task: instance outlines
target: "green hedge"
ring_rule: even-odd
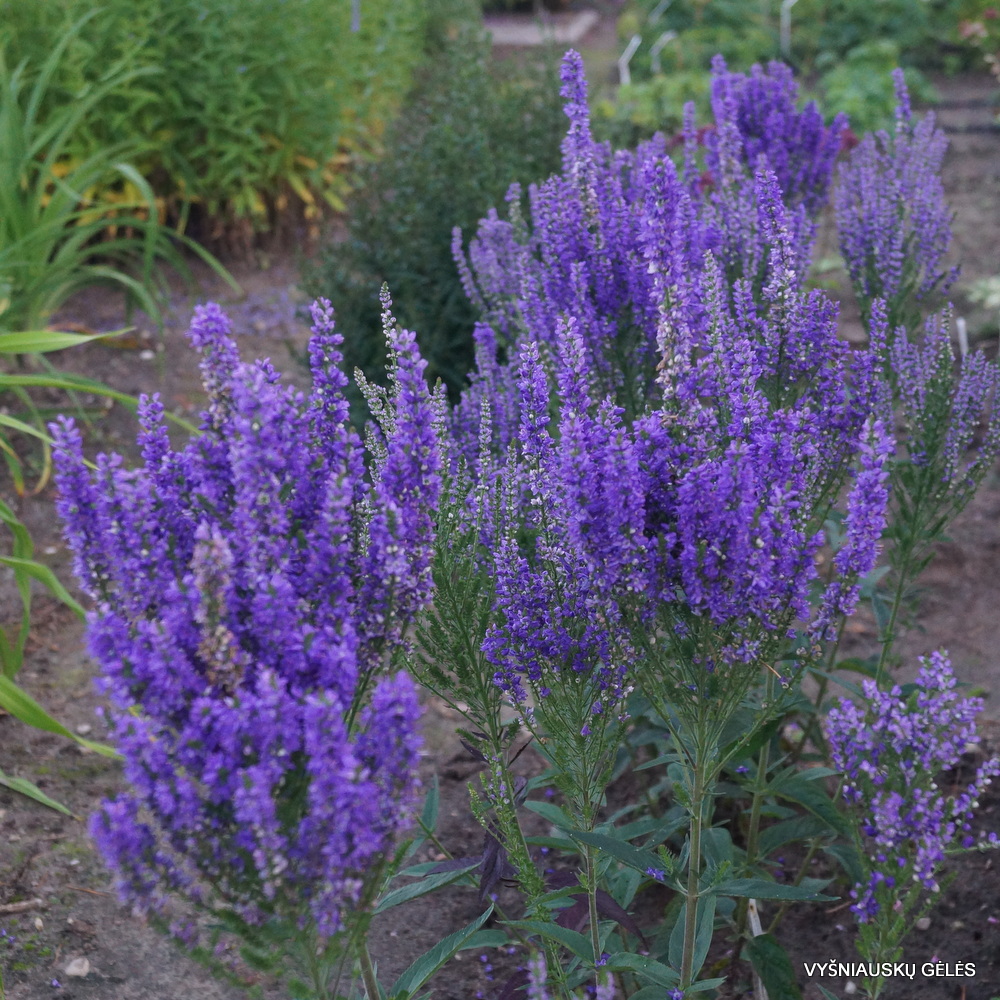
[[[297,198],[315,216],[322,202],[342,208],[352,157],[372,149],[409,86],[423,51],[428,6],[420,0],[361,0],[360,31],[352,31],[352,8],[348,0],[106,0],[67,52],[47,93],[55,104],[75,101],[114,67],[153,67],[157,73],[110,101],[79,136],[70,156],[84,158],[95,149],[125,141],[142,143],[136,162],[159,196],[161,211],[183,219],[187,205],[198,205],[217,222],[240,222],[264,229],[275,212]],[[54,39],[95,5],[89,0],[1,0],[0,39],[11,67],[25,60],[41,64]]]

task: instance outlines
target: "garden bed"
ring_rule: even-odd
[[[60,996],[101,1000],[180,1000],[195,995],[208,1000],[243,997],[244,991],[221,984],[119,905],[86,833],[85,818],[99,800],[121,786],[119,766],[54,736],[27,729],[8,717],[0,717],[5,771],[31,779],[76,815],[69,819],[13,793],[0,792],[0,952],[9,1000]],[[987,701],[983,752],[1000,752],[995,720],[1000,719],[1000,636],[994,624],[1000,600],[1000,481],[993,475],[962,514],[922,582],[925,589],[920,617],[898,645],[906,663],[940,645],[950,650],[959,678],[996,695]],[[1000,991],[1000,868],[990,854],[976,854],[955,864],[956,877],[927,926],[912,933],[904,960],[911,963],[976,963],[975,977],[931,974],[893,985],[893,1000],[989,1000]],[[1000,237],[1000,135],[990,128],[992,83],[986,77],[939,81],[947,103],[941,117],[953,143],[944,172],[949,199],[956,212],[955,244],[965,280],[995,275]],[[160,391],[166,406],[191,418],[202,402],[196,358],[183,339],[191,305],[181,291],[162,337],[151,330],[122,346],[98,343],[75,349],[74,369],[129,393]],[[296,319],[296,262],[292,253],[273,254],[268,269],[233,268],[246,293],[238,300],[208,275],[202,277],[202,294],[226,302],[244,357],[268,356],[296,382],[304,378],[292,355],[304,347],[309,330]],[[54,715],[81,734],[96,729],[92,666],[82,652],[81,627],[64,608],[41,600],[21,681]],[[425,705],[425,782],[437,774],[441,783],[439,841],[456,858],[478,853],[482,831],[469,812],[466,785],[478,768],[455,737],[456,718],[445,706],[430,698]],[[389,980],[423,950],[479,914],[474,891],[456,888],[408,904],[376,922],[370,948]],[[800,963],[855,962],[852,919],[843,902],[792,910],[780,933],[803,985],[807,979]],[[476,954],[462,953],[433,982],[435,1000],[468,1000],[495,987],[524,956],[512,955],[490,968]],[[16,510],[65,580],[69,576],[48,487],[40,496],[22,500]],[[94,330],[115,329],[124,321],[117,301],[91,293],[71,303],[62,317]],[[106,449],[128,451],[135,432],[132,416],[118,406],[95,424],[94,434]],[[874,642],[874,625],[861,614],[850,622],[851,651],[867,653]],[[1000,825],[1000,796],[995,790],[981,802],[980,821],[987,829]],[[503,889],[498,902],[513,913],[518,909],[515,891]],[[987,331],[993,319],[969,313],[971,330]],[[845,993],[844,977],[816,980],[837,994]],[[540,768],[530,749],[520,763],[527,772]],[[256,986],[264,997],[281,996],[262,978]],[[819,998],[814,986],[805,987],[806,1000]],[[851,317],[845,316],[844,335],[851,336]],[[720,953],[716,962],[725,970],[728,956]],[[435,847],[424,858],[441,860]]]

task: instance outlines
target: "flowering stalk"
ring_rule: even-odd
[[[390,665],[407,647],[406,627],[428,599],[439,460],[431,408],[413,336],[385,322],[395,364],[369,483],[361,443],[349,426],[339,348],[328,303],[314,306],[314,335],[309,348],[314,384],[307,396],[285,387],[269,363],[241,364],[225,317],[215,305],[197,310],[190,337],[200,352],[209,401],[200,435],[175,451],[169,442],[157,397],[140,401],[142,467],[126,472],[119,456],[99,456],[94,476],[85,467],[79,433],[70,420],[54,425],[61,513],[81,583],[96,602],[89,626],[90,650],[103,669],[100,684],[112,703],[108,721],[123,756],[130,791],[102,804],[90,826],[124,900],[167,923],[172,893],[269,951],[282,975],[307,974],[313,997],[327,999],[332,971],[362,937],[385,874],[393,869],[396,840],[412,819],[417,790],[418,708],[413,683]],[[171,925],[192,947],[206,938],[204,927]]]
[[[987,361],[982,351],[962,356],[957,368],[948,330],[948,315],[930,317],[921,343],[912,343],[904,336],[897,336],[887,354],[891,380],[902,426],[900,441],[905,445],[891,465],[892,518],[887,533],[893,589],[884,632],[876,679],[880,680],[891,657],[898,619],[907,587],[931,560],[935,543],[943,537],[950,522],[964,509],[1000,452],[1000,412],[994,404],[1000,380],[1000,363]],[[984,439],[971,459],[966,457],[986,416]]]
[[[490,216],[470,250],[466,286],[481,299],[489,325],[477,330],[480,368],[452,423],[466,467],[500,480],[510,516],[490,535],[495,601],[483,648],[506,695],[539,742],[581,832],[593,831],[613,756],[626,729],[628,693],[640,685],[671,737],[684,779],[678,793],[689,818],[681,976],[682,989],[694,983],[704,828],[719,774],[784,707],[801,671],[857,601],[858,580],[874,566],[886,506],[885,463],[890,448],[877,350],[852,353],[836,334],[836,308],[804,282],[814,228],[810,212],[822,204],[841,127],[827,132],[815,115],[797,118],[790,78],[773,68],[746,79],[717,72],[718,137],[708,148],[717,176],[706,190],[675,169],[657,139],[633,154],[615,154],[591,140],[578,59],[568,58],[562,75],[570,120],[563,174],[531,193],[532,233]],[[845,542],[817,605],[810,605],[824,525],[852,476],[845,514]],[[736,739],[725,735],[738,712],[749,709],[754,721]],[[799,644],[779,685],[764,680],[788,654],[791,640]],[[766,96],[774,105],[763,123],[751,107]],[[593,904],[592,857],[587,853],[585,879]],[[484,442],[499,458],[485,461]]]
[[[921,305],[933,294],[944,294],[957,276],[957,268],[945,270],[942,265],[951,239],[951,214],[945,202],[940,170],[947,143],[943,132],[937,128],[932,113],[915,122],[902,70],[894,71],[898,104],[894,134],[867,134],[840,169],[834,203],[840,246],[863,316],[866,320],[876,297],[886,301],[890,331],[902,326],[913,332],[919,323]]]
[[[867,876],[852,890],[852,909],[859,923],[859,951],[870,967],[897,960],[904,935],[912,924],[913,912],[927,893],[939,892],[938,869],[946,854],[976,846],[970,825],[978,798],[1000,771],[1000,758],[983,763],[965,789],[952,796],[943,795],[936,782],[939,774],[956,766],[969,743],[975,742],[975,719],[982,708],[981,698],[959,698],[955,677],[945,653],[936,652],[922,662],[913,691],[907,695],[897,686],[881,691],[873,680],[863,682],[864,704],[843,701],[828,715],[828,736],[834,765],[844,773],[843,796],[859,817],[858,857]],[[880,995],[885,980],[875,976],[864,984],[872,1000]],[[981,843],[985,846],[998,846],[996,833]]]

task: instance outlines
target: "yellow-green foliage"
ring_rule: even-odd
[[[321,201],[340,208],[352,157],[372,149],[406,90],[422,52],[427,6],[419,0],[360,0],[360,30],[353,31],[351,0],[106,0],[66,52],[46,97],[52,107],[77,100],[112,68],[152,68],[155,72],[105,104],[75,139],[69,157],[84,159],[102,146],[139,140],[143,149],[133,160],[155,189],[161,213],[182,219],[189,205],[198,204],[217,222],[249,221],[259,229],[292,198],[304,203],[307,214],[317,214]],[[40,64],[55,38],[94,7],[92,0],[0,0],[0,39],[12,67],[26,59]]]

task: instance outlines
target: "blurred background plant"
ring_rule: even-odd
[[[982,60],[996,78],[1000,81],[1000,8],[996,4],[984,2],[984,0],[972,0],[963,5],[957,28],[958,34],[964,43],[981,54]]]
[[[0,418],[0,446],[18,494],[25,491],[21,457],[5,436],[9,429],[43,438],[44,419],[28,392],[31,385],[46,385],[46,378],[67,381],[40,357],[43,353],[68,346],[80,338],[55,338],[45,327],[54,313],[78,290],[100,284],[124,291],[128,308],[140,307],[160,326],[166,290],[159,265],[166,264],[189,280],[190,273],[182,248],[194,252],[223,276],[229,277],[215,259],[189,239],[172,234],[159,223],[153,190],[128,159],[142,152],[142,143],[127,140],[83,151],[81,136],[122,92],[144,94],[155,68],[130,68],[125,60],[106,66],[100,81],[83,87],[73,100],[58,97],[57,81],[69,52],[99,13],[94,10],[65,29],[40,64],[24,58],[14,67],[0,46],[0,174],[8,181],[0,187],[0,336],[4,337],[2,354],[14,358],[18,371],[42,367],[48,372],[40,380],[3,374],[0,387],[17,400],[17,407]],[[43,488],[48,476],[48,451],[45,447],[37,489]]]
[[[555,57],[518,64],[493,62],[475,3],[468,0],[442,0],[434,5],[437,45],[397,121],[386,131],[384,156],[361,169],[358,190],[348,204],[347,237],[327,239],[315,264],[306,268],[303,284],[309,298],[326,297],[335,305],[338,331],[344,336],[345,371],[360,367],[370,380],[384,378],[385,344],[379,333],[379,291],[383,281],[389,285],[399,322],[417,332],[429,379],[443,378],[454,398],[460,390],[473,361],[472,330],[477,313],[465,294],[451,251],[452,229],[457,226],[470,237],[479,219],[502,201],[512,181],[526,184],[545,177],[560,167],[560,139],[566,125],[559,98]],[[355,412],[364,405],[352,384]]]
[[[81,138],[120,93],[146,94],[153,68],[131,68],[123,61],[106,66],[100,80],[81,89],[73,99],[58,94],[57,80],[66,55],[95,16],[93,12],[68,27],[40,63],[25,57],[14,64],[6,47],[0,47],[0,170],[6,182],[0,188],[0,331],[42,330],[52,313],[80,288],[104,283],[124,290],[130,303],[142,307],[157,323],[160,319],[157,262],[165,262],[187,275],[187,265],[170,235],[159,224],[153,190],[128,160],[143,152],[143,144],[130,140],[84,150]]]
[[[130,160],[142,154],[145,145],[134,136],[106,145],[89,146],[80,138],[124,92],[141,102],[154,93],[148,82],[157,69],[131,65],[128,56],[102,65],[100,75],[70,95],[58,83],[76,44],[101,12],[94,10],[69,23],[47,42],[46,49],[13,59],[4,32],[0,49],[0,233],[0,446],[13,494],[39,493],[46,485],[51,471],[50,441],[44,429],[49,410],[31,394],[38,389],[90,395],[134,403],[131,398],[92,379],[56,370],[44,356],[114,333],[79,334],[53,330],[47,326],[53,314],[81,289],[98,285],[123,291],[129,311],[138,306],[159,326],[167,290],[159,265],[166,264],[189,280],[190,272],[183,250],[191,251],[235,285],[218,261],[191,241],[162,227],[153,190]],[[20,611],[13,624],[5,613],[0,624],[0,709],[29,725],[77,740],[102,753],[114,755],[108,747],[82,740],[63,726],[16,683],[30,629],[33,582],[82,616],[84,611],[48,566],[35,559],[35,541],[15,510],[14,499],[6,490],[0,498],[0,519],[11,540],[0,562],[7,569]],[[0,773],[0,784],[67,812],[28,780]]]
[[[109,0],[96,10],[85,0],[40,5],[31,0],[4,0],[0,5],[0,37],[11,65],[41,63],[57,39],[91,12],[82,28],[72,33],[37,110],[40,121],[103,84],[111,68],[134,75],[134,86],[115,90],[98,115],[83,115],[60,157],[68,164],[84,163],[96,153],[127,143],[143,147],[133,164],[155,192],[157,215],[202,240],[224,238],[245,246],[254,234],[296,214],[315,221],[324,205],[341,210],[352,164],[376,148],[383,128],[405,92],[420,57],[427,6],[414,0],[365,0],[358,24],[352,24],[351,4],[311,0]],[[106,180],[94,196],[133,202],[141,187],[132,176]]]
[[[808,96],[816,98],[829,121],[837,112],[847,112],[857,133],[890,125],[895,101],[888,71],[902,64],[910,91],[916,101],[933,102],[936,93],[924,73],[972,69],[981,58],[976,46],[996,52],[1000,45],[990,46],[990,31],[1000,35],[995,9],[980,0],[885,0],[867,5],[846,0],[762,0],[754,5],[734,0],[632,0],[618,20],[621,49],[636,45],[628,64],[626,86],[599,101],[596,109],[602,134],[616,141],[637,141],[657,130],[676,131],[680,126],[680,100],[691,99],[706,107],[711,57],[720,52],[732,69],[746,71],[754,63],[780,59],[790,63],[808,84]]]

